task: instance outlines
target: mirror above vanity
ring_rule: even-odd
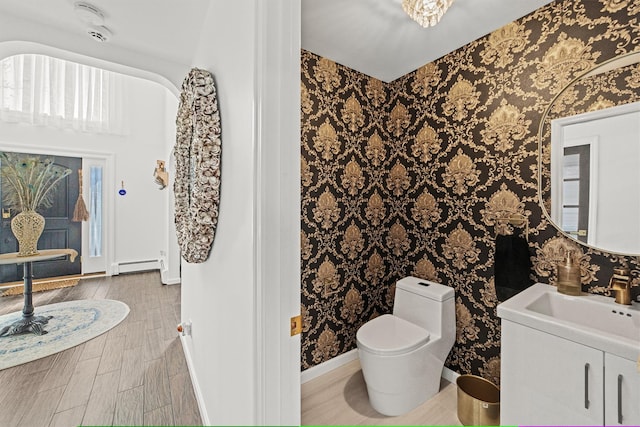
[[[575,79],[559,92],[542,116],[539,132],[539,194],[544,212],[555,226],[567,236],[581,243],[604,251],[630,255],[640,255],[640,52],[634,52],[610,60],[598,65]]]

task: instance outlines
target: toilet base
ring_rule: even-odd
[[[371,353],[359,348],[359,358],[371,405],[375,410],[384,415],[393,416],[401,415],[409,412],[439,392],[442,372],[444,365],[444,358],[437,357],[430,352],[430,348],[440,340],[437,339],[409,353],[398,355],[387,356]]]
[[[439,382],[431,384],[429,386],[416,391],[412,390],[408,392],[396,394],[390,394],[374,390],[367,386],[367,390],[369,397],[369,401],[372,407],[378,412],[383,415],[390,416],[397,416],[405,414],[411,411],[434,396],[439,392]]]

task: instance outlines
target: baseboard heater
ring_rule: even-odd
[[[160,269],[160,263],[158,259],[154,259],[152,260],[145,260],[124,262],[120,262],[114,265],[116,271],[113,272],[113,274],[117,274],[133,272],[138,272],[152,270]]]

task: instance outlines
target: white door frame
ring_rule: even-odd
[[[290,318],[300,314],[300,66],[300,38],[301,2],[288,0],[271,1],[256,1],[256,23],[255,118],[256,122],[255,181],[255,233],[256,333],[256,420],[258,425],[300,425],[300,335],[290,336]]]

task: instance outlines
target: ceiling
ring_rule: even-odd
[[[137,52],[143,55],[183,64],[191,64],[193,54],[209,4],[208,0],[85,0],[90,4],[99,8],[103,13],[105,26],[113,33],[107,44],[123,50]],[[49,28],[77,36],[79,40],[90,39],[86,32],[86,25],[79,20],[74,11],[74,4],[79,0],[0,0],[0,15],[9,15],[39,24],[44,31]],[[92,41],[95,50],[101,49],[101,44]]]
[[[423,29],[403,12],[400,0],[302,0],[302,48],[366,74],[388,82],[404,75],[550,2],[550,0],[456,0],[437,26]],[[209,0],[86,0],[101,9],[105,17],[105,25],[113,33],[108,46],[175,63],[190,65],[209,4]],[[44,32],[48,28],[77,38],[86,44],[86,26],[80,22],[73,11],[75,0],[1,0],[0,13],[5,19],[11,16],[36,23]],[[101,44],[91,41],[92,49],[101,49]]]
[[[302,0],[302,48],[368,75],[386,82],[392,81],[509,23],[551,2],[550,0],[456,0],[436,26],[425,29],[408,17],[402,9],[401,0]]]

